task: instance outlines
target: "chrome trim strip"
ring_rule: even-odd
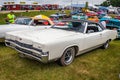
[[[77,56],[84,53],[91,51],[102,46],[104,43],[99,45],[98,45],[84,50],[78,52],[76,55]]]

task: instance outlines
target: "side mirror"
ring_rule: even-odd
[[[87,33],[94,33],[94,30],[88,30]]]

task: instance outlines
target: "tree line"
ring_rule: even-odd
[[[116,7],[120,7],[120,0],[108,0],[104,1],[101,5],[102,6],[106,6],[106,7],[111,5]]]

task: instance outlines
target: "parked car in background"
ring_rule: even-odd
[[[85,14],[88,16],[97,16],[99,14],[93,11],[90,11]]]
[[[104,28],[101,24],[95,22],[79,20],[67,20],[63,21],[65,24],[61,26],[55,25],[51,28],[43,30],[34,30],[22,31],[8,32],[6,35],[6,39],[5,41],[6,45],[15,49],[21,53],[19,54],[23,57],[28,57],[33,58],[44,63],[51,61],[55,61],[58,60],[61,65],[64,66],[71,64],[76,56],[81,54],[99,47],[101,47],[105,49],[108,48],[109,44],[110,41],[115,39],[117,36],[117,32],[114,30],[108,30]]]
[[[79,13],[75,15],[72,15],[72,19],[77,20],[87,20],[88,17],[83,13]]]
[[[107,12],[102,11],[104,10],[101,10],[97,11],[97,13],[99,15],[97,15],[99,19],[107,15]]]
[[[14,24],[10,24],[0,25],[0,38],[4,38],[5,37],[5,33],[7,32],[16,31],[24,30],[39,29],[43,29],[51,27],[53,24],[54,23],[50,20],[51,19],[46,16],[42,15],[37,15],[39,16],[31,17],[21,17],[16,19]]]
[[[87,20],[94,21],[95,22],[99,22],[99,18],[97,17],[98,15],[99,14],[93,11],[90,11],[85,14],[88,16]]]
[[[88,16],[87,20],[89,20],[95,22],[99,22],[99,18],[96,16]]]
[[[54,20],[59,20],[59,16],[57,15],[50,15],[50,19],[53,21]]]
[[[70,13],[70,15],[74,15],[78,14],[82,12],[81,10],[72,10]]]
[[[106,17],[104,17],[100,19],[100,22],[103,21],[107,22],[106,23],[106,28],[109,29],[113,30],[117,30],[118,34],[118,38],[120,38],[120,20],[112,18],[108,17],[110,18]]]
[[[65,18],[67,15],[64,13],[56,13],[49,16],[59,18]]]

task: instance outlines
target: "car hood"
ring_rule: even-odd
[[[58,40],[62,40],[66,38],[71,37],[74,35],[77,35],[79,33],[80,36],[80,33],[82,37],[82,33],[72,31],[61,30],[59,29],[54,29],[50,28],[52,29],[40,30],[31,30],[27,31],[29,30],[25,31],[21,31],[11,32],[7,33],[7,34],[15,36],[18,38],[20,38],[24,40],[24,39],[29,40],[31,41],[40,43],[45,44],[45,43],[54,41]]]
[[[52,26],[43,26],[45,25],[41,26],[33,26],[25,25],[13,24],[9,24],[7,25],[0,25],[0,38],[6,37],[5,36],[6,31],[7,32],[18,31],[27,30],[31,30],[44,29],[50,28]]]
[[[8,24],[6,25],[0,25],[0,38],[3,38],[4,37],[6,32],[17,31],[22,30],[23,28],[23,31],[26,27],[27,29],[27,25],[23,25],[13,24]]]
[[[27,26],[25,25],[14,24],[6,24],[4,25],[0,25],[0,29],[1,27],[5,28],[9,27],[13,27],[18,26],[16,27]]]
[[[27,25],[23,25],[13,24],[8,24],[6,25],[0,25],[0,33],[8,32],[18,30],[21,28],[23,28],[27,27]]]

